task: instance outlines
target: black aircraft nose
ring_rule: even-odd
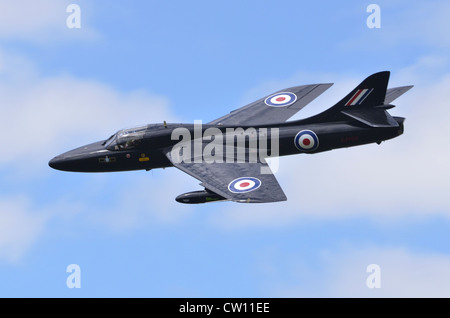
[[[50,160],[48,164],[51,168],[59,170],[64,170],[65,162],[65,160],[63,156],[61,155],[59,155]]]
[[[108,151],[104,148],[102,140],[101,141],[74,149],[57,156],[50,160],[48,164],[51,168],[64,171],[83,172],[94,172],[98,167],[98,159],[103,153]]]

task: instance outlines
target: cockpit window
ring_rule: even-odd
[[[114,135],[114,138],[110,138],[106,143],[106,148],[109,150],[123,150],[132,149],[141,144],[147,128],[147,125],[142,127],[138,127],[129,129],[125,129],[118,132]]]
[[[113,140],[115,136],[115,134],[113,134],[113,135],[108,138],[108,139],[104,141],[102,145],[108,147],[109,145]]]

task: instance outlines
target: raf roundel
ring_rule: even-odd
[[[259,179],[252,177],[242,177],[234,180],[229,183],[228,188],[230,192],[235,193],[244,193],[253,191],[257,189],[261,186],[261,182]]]
[[[313,151],[317,149],[319,145],[319,140],[317,136],[313,131],[309,130],[302,130],[295,136],[294,141],[296,148],[302,151],[308,152]]]
[[[280,92],[282,93],[277,93],[266,98],[265,100],[265,104],[272,107],[282,107],[291,105],[296,102],[297,98],[297,97],[294,93],[286,92]]]

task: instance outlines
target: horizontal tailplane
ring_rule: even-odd
[[[406,86],[391,88],[387,89],[385,98],[384,103],[385,104],[389,104],[396,99],[408,91],[414,86],[412,85],[408,85],[410,86]]]
[[[397,121],[385,110],[381,108],[359,109],[356,108],[354,109],[343,110],[340,112],[369,126],[374,127],[398,127],[399,125]]]

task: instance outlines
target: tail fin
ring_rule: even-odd
[[[372,127],[396,127],[400,124],[385,110],[394,107],[393,105],[386,105],[385,101],[390,73],[389,71],[383,71],[369,76],[346,96],[332,107],[316,117],[316,119],[328,121],[344,119],[349,117]]]
[[[347,110],[359,108],[371,108],[379,105],[383,105],[385,100],[390,73],[389,71],[384,71],[382,72],[376,73],[368,77],[345,97],[335,105],[332,109],[341,110]]]

